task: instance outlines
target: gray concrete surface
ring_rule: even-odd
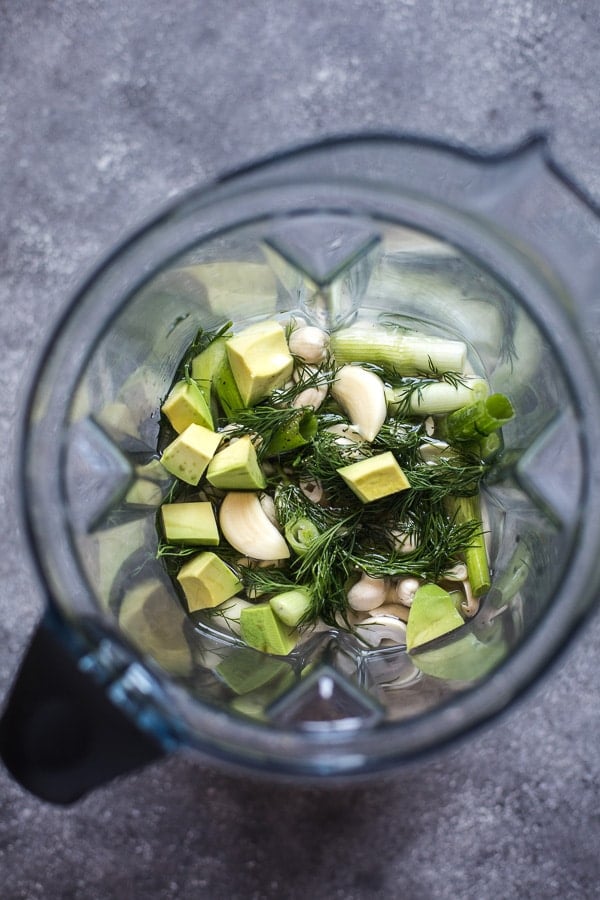
[[[0,608],[0,685],[4,695],[43,604],[30,568],[12,497],[13,437],[30,369],[53,320],[80,277],[117,238],[168,197],[227,168],[286,144],[337,131],[384,127],[434,134],[488,149],[516,141],[535,128],[551,129],[555,156],[600,201],[599,111],[600,11],[590,0],[378,0],[315,1],[155,0],[0,0],[0,419],[3,496]],[[256,783],[183,758],[173,758],[103,788],[70,809],[57,809],[30,798],[0,771],[0,896],[6,900],[249,898],[404,898],[408,900],[512,898],[579,900],[600,895],[600,705],[598,698],[599,618],[595,616],[546,681],[500,722],[440,759],[368,786],[329,792]]]

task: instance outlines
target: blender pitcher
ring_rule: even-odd
[[[238,171],[177,201],[120,246],[87,280],[59,322],[37,371],[24,421],[21,460],[22,507],[30,544],[49,602],[7,704],[0,730],[1,756],[14,777],[41,798],[69,803],[96,785],[175,748],[192,748],[208,759],[266,773],[326,780],[383,771],[440,747],[500,712],[542,673],[595,602],[600,580],[600,470],[593,453],[600,444],[600,397],[596,361],[600,320],[600,232],[596,210],[553,164],[543,138],[532,138],[513,152],[486,157],[431,141],[388,135],[341,137],[286,153]],[[158,552],[157,512],[174,482],[159,460],[160,409],[183,355],[199,328],[214,329],[231,319],[235,328],[292,314],[333,332],[357,319],[393,315],[408,327],[465,341],[472,367],[511,400],[517,414],[502,431],[503,446],[482,489],[493,581],[477,615],[455,631],[408,654],[405,646],[371,646],[344,628],[318,628],[285,657],[265,655],[246,646],[211,617],[188,614]]]

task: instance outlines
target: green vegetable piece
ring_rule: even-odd
[[[185,614],[180,605],[165,589],[164,584],[156,579],[150,579],[137,584],[126,593],[122,600],[118,614],[119,626],[140,650],[154,658],[162,667],[173,674],[186,675],[191,671],[193,663],[192,652],[184,633]]]
[[[471,589],[475,597],[479,597],[486,593],[491,585],[491,580],[481,518],[479,496],[448,498],[448,508],[454,515],[457,525],[472,523],[478,524],[479,528],[470,539],[469,544],[464,550],[464,557]]]
[[[350,488],[363,503],[368,503],[389,495],[405,490],[410,487],[410,483],[395,458],[392,452],[388,451],[382,454],[377,455],[337,469],[339,474]]]
[[[289,523],[285,528],[285,538],[292,549],[297,556],[304,556],[307,552],[313,542],[318,538],[320,533],[315,524],[305,517],[301,517]]]
[[[214,384],[218,372],[223,362],[227,360],[226,351],[227,340],[224,336],[215,339],[199,354],[191,360],[191,377],[197,384],[210,408],[214,400]]]
[[[236,594],[242,587],[241,582],[233,570],[213,552],[208,551],[199,554],[184,564],[177,575],[177,579],[181,586],[187,601],[189,612],[215,607]]]
[[[178,437],[165,448],[161,458],[162,465],[173,475],[188,484],[197,485],[205,470],[221,442],[223,436],[196,424],[190,424]]]
[[[483,677],[489,672],[506,656],[508,649],[505,641],[483,642],[478,640],[473,633],[469,632],[450,640],[447,645],[421,651],[417,648],[411,655],[412,662],[425,674],[445,680],[471,682]]]
[[[291,672],[289,663],[260,655],[255,650],[243,647],[234,649],[224,660],[218,664],[215,670],[225,683],[237,694],[243,695],[265,686],[281,676]]]
[[[214,387],[220,403],[226,415],[230,419],[234,419],[237,411],[246,407],[237,385],[227,357],[226,355],[222,360],[214,376]]]
[[[408,651],[450,632],[463,625],[464,621],[457,609],[450,594],[439,586],[432,584],[424,584],[416,591],[408,617],[406,637]]]
[[[317,418],[311,410],[299,410],[297,415],[274,433],[264,450],[264,456],[276,456],[305,445],[310,442],[317,432],[318,424]]]
[[[212,416],[206,400],[196,383],[191,380],[182,380],[175,384],[161,408],[162,412],[166,416],[177,433],[182,433],[192,422],[214,431],[214,426]]]
[[[409,375],[417,375],[434,370],[438,373],[453,372],[463,372],[466,359],[466,346],[464,342],[447,340],[416,333],[406,333],[394,328],[376,325],[363,325],[359,324],[338,331],[332,334],[330,344],[332,353],[338,364],[355,362],[375,364],[394,374]]]
[[[266,479],[257,460],[256,450],[249,435],[244,435],[218,452],[209,463],[206,476],[210,484],[217,488],[228,490],[263,490],[266,486]]]
[[[288,655],[296,644],[296,638],[293,631],[276,617],[269,603],[267,602],[242,610],[240,617],[241,634],[242,638],[249,646],[266,653],[278,655]]]
[[[161,508],[161,516],[165,538],[170,544],[183,543],[191,545],[211,545],[215,546],[219,544],[219,533],[211,502],[201,502],[187,502],[164,504]]]
[[[227,344],[227,354],[234,378],[242,398],[244,406],[251,406],[267,396],[275,389],[282,386],[292,374],[293,366],[293,359],[289,351],[283,327],[277,321],[269,320],[248,327],[230,339]]]
[[[466,441],[488,436],[502,427],[514,418],[514,409],[511,402],[505,395],[497,393],[461,408],[449,415],[446,424],[449,437],[456,441]]]
[[[297,627],[307,616],[311,609],[311,596],[309,590],[302,588],[293,589],[276,595],[270,598],[269,603],[278,618],[285,624],[293,628]]]

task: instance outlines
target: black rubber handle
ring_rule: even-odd
[[[0,723],[0,756],[12,776],[26,789],[41,799],[57,804],[70,804],[86,793],[118,776],[160,758],[165,753],[159,741],[140,729],[111,702],[102,686],[80,670],[75,659],[60,640],[46,616],[39,625],[21,666]]]

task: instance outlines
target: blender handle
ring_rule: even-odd
[[[54,804],[70,804],[89,791],[120,775],[158,759],[165,753],[157,738],[138,728],[107,696],[102,686],[80,670],[75,659],[57,636],[47,613],[39,624],[23,660],[0,722],[0,757],[15,780],[37,797]]]

